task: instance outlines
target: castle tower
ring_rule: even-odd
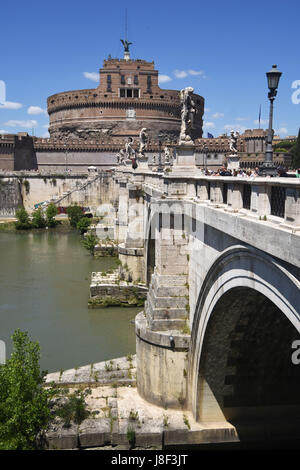
[[[97,88],[63,92],[50,96],[47,101],[50,123],[49,130],[51,139],[95,140],[104,143],[119,144],[128,137],[137,138],[141,129],[146,128],[151,142],[156,140],[158,133],[162,134],[171,142],[175,142],[179,136],[181,121],[181,107],[179,95],[179,91],[160,89],[158,82],[158,72],[155,68],[154,63],[139,59],[131,59],[129,49],[130,42],[121,40],[124,46],[124,59],[109,58],[103,62],[103,66],[100,70],[100,82]],[[193,139],[202,138],[202,131],[204,107],[204,98],[194,93],[193,97],[197,110],[195,118]]]

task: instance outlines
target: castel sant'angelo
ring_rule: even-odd
[[[181,130],[182,106],[182,90],[167,90],[159,88],[159,73],[153,62],[130,58],[130,42],[121,39],[124,47],[124,55],[122,59],[108,57],[99,72],[99,84],[97,88],[62,92],[49,96],[47,100],[47,109],[49,116],[49,138],[32,137],[25,133],[0,135],[0,169],[9,170],[33,169],[48,172],[87,172],[88,167],[92,165],[99,169],[109,169],[118,164],[119,158],[129,141],[133,151],[138,152],[141,144],[141,131],[147,133],[147,144],[145,148],[145,157],[154,164],[166,147],[172,155],[178,142]],[[190,135],[193,141],[196,163],[198,167],[218,168],[226,163],[226,156],[230,153],[229,136],[225,135],[213,138],[205,138],[202,134],[204,107],[204,98],[191,89],[190,98],[193,104],[193,121]],[[266,132],[262,129],[247,130],[237,138],[237,147],[242,167],[257,166],[264,161],[265,141]],[[274,161],[281,164],[282,154],[277,154]]]
[[[130,57],[128,41],[124,41],[124,59],[114,59],[110,57],[104,61],[103,68],[100,69],[100,82],[98,88],[63,92],[50,96],[47,101],[50,124],[49,129],[50,137],[56,139],[76,139],[80,141],[90,139],[98,140],[103,143],[120,144],[122,139],[138,137],[141,129],[146,128],[150,141],[156,141],[159,133],[166,142],[175,142],[179,136],[181,121],[181,105],[179,91],[161,89],[158,84],[158,73],[153,62],[138,59],[133,61]],[[204,107],[204,98],[193,93],[193,99],[196,109],[193,133],[193,140],[202,137],[202,131]]]

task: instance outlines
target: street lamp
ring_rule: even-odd
[[[277,176],[278,174],[276,167],[273,162],[273,149],[272,145],[273,135],[273,103],[275,98],[277,94],[277,90],[280,78],[282,74],[277,68],[277,65],[273,65],[271,70],[265,74],[267,75],[268,85],[269,90],[268,97],[270,101],[269,124],[268,132],[266,140],[266,148],[265,153],[264,162],[259,168],[259,176]]]

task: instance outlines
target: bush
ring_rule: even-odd
[[[48,400],[53,392],[44,388],[43,385],[45,372],[41,372],[39,364],[40,354],[39,344],[29,340],[28,333],[16,330],[12,337],[14,346],[14,350],[6,364],[0,365],[0,450],[17,450],[36,449],[38,446],[37,436],[41,435],[50,420],[50,410],[48,404]]]
[[[73,393],[69,395],[67,402],[63,405],[56,411],[56,415],[63,419],[66,427],[70,426],[72,420],[77,424],[81,424],[81,422],[89,416],[90,412],[86,409],[85,396],[91,392],[89,391],[83,392],[78,390]]]
[[[54,203],[51,203],[47,206],[46,213],[47,227],[54,227],[56,226],[58,222],[55,219],[56,214],[57,216],[58,210],[55,204]]]
[[[82,241],[82,245],[89,251],[91,255],[94,255],[95,250],[95,246],[96,246],[98,242],[98,238],[92,233],[87,234],[85,237]]]
[[[91,219],[90,219],[86,217],[82,217],[77,224],[77,229],[80,230],[81,234],[83,235],[88,229],[91,224]]]
[[[67,213],[69,220],[71,226],[75,228],[76,228],[79,221],[83,216],[83,214],[82,210],[78,205],[74,205],[67,208]]]
[[[45,228],[46,226],[46,221],[45,217],[41,208],[37,208],[32,214],[32,221],[31,223],[33,228]]]
[[[27,212],[24,208],[19,208],[16,212],[16,218],[19,220],[15,223],[16,229],[21,230],[26,230],[31,228],[31,224],[29,220],[29,216]]]
[[[30,190],[30,184],[28,180],[25,180],[24,183],[23,182],[25,188],[26,194],[29,194]]]

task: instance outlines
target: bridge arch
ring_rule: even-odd
[[[243,246],[234,246],[224,251],[212,265],[204,281],[199,295],[193,323],[191,343],[189,386],[189,402],[195,418],[201,421],[228,421],[242,429],[241,424],[256,419],[255,429],[257,432],[257,420],[264,424],[266,430],[266,420],[275,415],[294,416],[296,408],[299,416],[300,406],[300,367],[292,363],[292,344],[295,339],[299,339],[300,325],[300,292],[299,273],[293,272],[273,258],[251,247]],[[290,403],[285,403],[288,396]],[[299,435],[300,421],[297,428]]]

